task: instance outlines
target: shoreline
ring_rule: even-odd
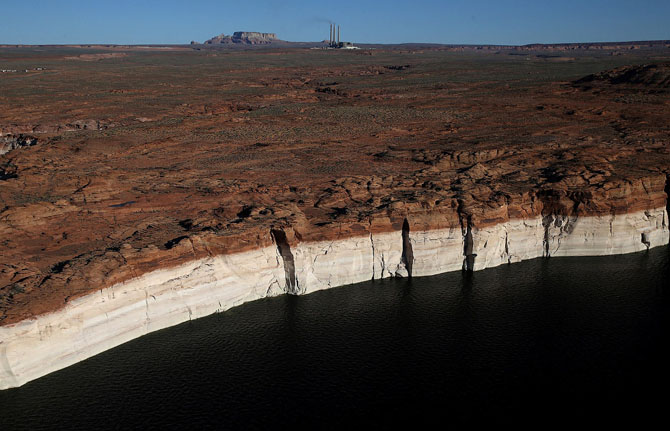
[[[432,230],[412,230],[412,222],[406,219],[401,230],[357,236],[330,241],[302,242],[290,244],[283,230],[272,230],[273,245],[235,254],[222,254],[193,260],[175,267],[155,270],[130,280],[107,287],[73,300],[61,309],[0,328],[0,390],[16,387],[151,332],[228,309],[252,300],[283,294],[305,294],[319,290],[387,277],[426,276],[460,270],[480,270],[539,257],[616,255],[642,251],[668,244],[670,235],[666,206],[631,213],[596,216],[544,216],[512,220],[478,229],[468,223],[463,226]]]

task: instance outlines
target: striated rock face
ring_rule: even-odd
[[[274,246],[241,253],[218,255],[190,261],[176,267],[158,270],[79,298],[61,310],[13,325],[0,327],[0,389],[16,386],[77,362],[149,332],[224,310],[247,301],[282,293],[301,294],[358,282],[390,277],[424,276],[462,269],[478,270],[542,256],[610,255],[633,252],[667,244],[669,239],[668,219],[665,207],[619,215],[574,217],[551,216],[509,221],[478,229],[461,229],[455,228],[413,232],[409,221],[404,221],[402,231],[372,234],[331,241],[289,243],[285,231],[273,231]]]
[[[96,293],[73,301],[66,309],[9,327],[0,327],[0,389],[16,386],[84,359],[147,333],[230,308],[243,302],[283,292],[283,270],[273,248],[264,248],[245,253],[218,256],[189,262],[166,271],[156,271],[128,283],[102,288]]]
[[[275,33],[245,32],[234,32],[232,36],[222,34],[204,42],[204,44],[246,44],[251,45],[268,44],[280,41],[277,37]]]

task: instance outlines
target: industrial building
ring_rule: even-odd
[[[331,23],[330,28],[329,41],[328,48],[339,49],[360,49],[355,46],[350,42],[340,42],[340,26],[333,23]]]

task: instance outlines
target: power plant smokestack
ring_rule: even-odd
[[[338,24],[337,29],[337,43],[339,46],[340,40],[340,27]]]
[[[334,24],[330,23],[329,36],[329,45],[332,44],[332,37],[333,29],[333,25]]]

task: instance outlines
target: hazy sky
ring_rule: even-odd
[[[116,43],[120,44],[163,43],[187,43],[193,40],[202,41],[221,33],[229,34],[237,30],[275,32],[282,39],[296,41],[312,41],[328,39],[328,20],[336,21],[342,28],[342,39],[355,42],[388,43],[413,42],[517,44],[561,42],[670,39],[670,0],[389,0],[324,0],[314,1],[292,0],[195,0],[187,1],[165,0],[0,0],[0,44]]]

